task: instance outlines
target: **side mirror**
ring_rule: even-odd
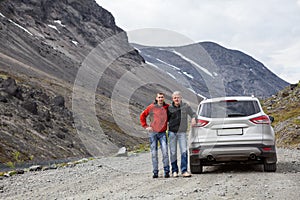
[[[270,116],[268,116],[272,124],[274,121],[274,117]]]

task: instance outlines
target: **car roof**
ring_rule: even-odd
[[[229,101],[233,100],[236,101],[234,100],[239,101],[243,101],[252,100],[257,101],[259,100],[255,97],[251,96],[229,96],[225,97],[220,97],[208,99],[203,99],[205,100],[201,101],[201,103],[216,102],[225,101]]]

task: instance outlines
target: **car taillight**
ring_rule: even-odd
[[[197,154],[201,151],[198,149],[193,149],[192,152],[193,154]]]
[[[196,124],[192,126],[195,127],[202,127],[208,124],[209,122],[209,121],[198,119],[196,120]]]
[[[270,124],[270,120],[268,116],[262,115],[264,116],[260,116],[255,118],[250,119],[250,121],[256,124]]]
[[[273,149],[270,147],[263,147],[263,149],[262,147],[263,151],[271,151]]]

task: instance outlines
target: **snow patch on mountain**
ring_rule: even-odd
[[[65,24],[64,26],[60,20],[54,20],[54,23],[56,23],[63,27],[65,27]]]
[[[158,69],[159,69],[159,67],[153,63],[146,61],[146,65],[147,64]]]
[[[214,78],[213,74],[212,74],[206,69],[198,64],[192,60],[188,58],[180,53],[174,50],[172,50],[173,53],[179,56],[183,59],[187,61],[193,65],[197,67],[210,76]]]
[[[186,72],[183,72],[183,74],[192,79],[194,79],[194,77],[190,74]]]
[[[10,19],[7,20],[19,28],[23,30],[27,33],[32,36],[33,34],[25,28],[15,22]],[[4,18],[7,18],[1,13],[0,12],[0,16]]]
[[[157,59],[156,57],[156,61],[157,60],[160,62],[173,68],[176,70],[180,70],[181,69],[173,65],[163,61],[164,60]]]
[[[168,71],[167,74],[171,77],[176,80],[176,77],[170,73]]]
[[[54,29],[59,32],[59,31],[56,26],[48,24],[48,27],[52,28],[53,29]]]

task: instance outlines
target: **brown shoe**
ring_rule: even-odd
[[[181,175],[184,177],[191,177],[191,174],[189,172],[185,172]]]

